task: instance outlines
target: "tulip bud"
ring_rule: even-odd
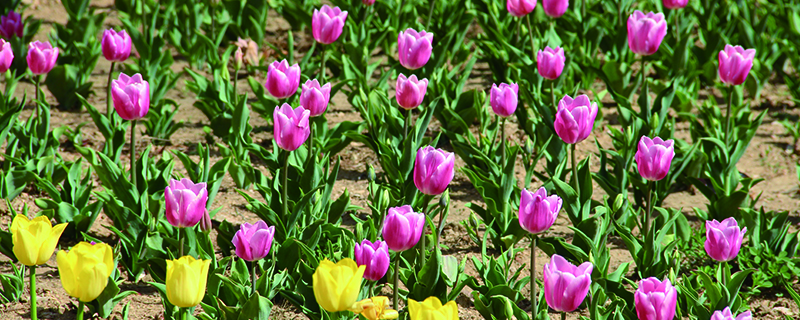
[[[26,58],[29,67],[34,75],[38,75],[45,74],[52,70],[56,63],[59,52],[59,48],[53,48],[49,42],[42,43],[38,41],[30,43],[28,52]]]
[[[426,146],[418,150],[415,161],[413,175],[414,184],[423,194],[432,195],[438,195],[444,192],[454,177],[454,154],[441,149],[437,149],[431,146]]]
[[[524,189],[522,190],[521,195],[519,213],[519,222],[523,229],[533,234],[537,234],[545,231],[549,229],[555,221],[562,206],[562,199],[556,195],[547,196],[546,189],[542,186],[534,193]]]
[[[533,155],[535,151],[533,142],[532,141],[529,137],[528,139],[527,137],[525,145],[525,150],[528,155]]]
[[[446,208],[449,204],[450,198],[449,193],[450,192],[446,190],[441,196],[439,200],[439,206],[443,207],[441,208]]]
[[[493,83],[490,93],[490,105],[495,114],[502,117],[507,117],[513,114],[517,108],[518,100],[518,84],[507,84],[503,83],[498,86]]]
[[[398,77],[396,84],[396,100],[401,107],[408,110],[418,107],[422,102],[426,93],[429,80],[425,79],[418,80],[416,76],[412,75],[408,78],[401,73]]]
[[[255,224],[243,223],[233,237],[232,242],[235,248],[236,255],[242,259],[249,261],[257,261],[267,256],[271,248],[275,230],[274,226],[268,227],[264,221],[259,221]]]
[[[634,295],[635,309],[640,320],[671,320],[675,317],[677,302],[677,291],[668,278],[662,282],[658,278],[650,277],[639,282],[639,286]]]
[[[710,257],[715,260],[720,262],[724,262],[732,260],[737,256],[740,250],[744,236],[747,231],[747,228],[740,229],[735,219],[731,217],[719,222],[716,220],[706,221],[706,240],[704,246],[705,250]]]
[[[720,51],[718,56],[719,60],[719,66],[718,73],[721,81],[726,84],[731,85],[739,85],[744,83],[753,65],[753,60],[756,52],[755,49],[748,49],[746,50],[740,46],[734,46],[726,45],[724,50]]]
[[[679,9],[683,8],[687,5],[689,0],[663,0],[662,2],[664,6],[665,7],[671,9]]]
[[[408,307],[410,318],[412,320],[458,320],[458,307],[455,301],[450,301],[443,305],[437,297],[432,296],[427,298],[421,303],[412,299],[408,299]]]
[[[368,180],[369,182],[373,182],[376,180],[376,176],[375,171],[373,166],[368,164],[367,175]]]
[[[193,227],[201,220],[206,212],[206,207],[208,195],[206,187],[206,183],[194,183],[190,180],[186,178],[179,180],[170,180],[169,185],[164,189],[166,208],[165,212],[167,220],[171,225],[178,228]]]
[[[294,63],[291,67],[285,59],[279,62],[275,61],[269,65],[266,80],[264,86],[271,95],[279,99],[284,99],[290,97],[298,90],[301,71],[299,65]]]
[[[23,37],[24,24],[22,18],[20,14],[13,11],[9,11],[8,15],[0,17],[0,35],[4,38],[9,40],[13,37]]]
[[[284,103],[280,108],[276,106],[273,113],[274,131],[274,138],[279,147],[287,151],[293,151],[300,147],[310,137],[310,129],[309,120],[310,112],[301,106],[294,109],[289,105]]]
[[[373,281],[378,281],[385,275],[388,270],[390,262],[387,243],[380,241],[373,243],[366,239],[365,238],[361,243],[355,245],[355,260],[357,265],[366,267],[364,275],[364,278]]]
[[[167,260],[166,286],[166,290],[168,301],[174,305],[181,308],[188,308],[193,307],[200,303],[205,294],[209,268],[212,260],[199,260],[189,256],[185,256],[174,260]]]
[[[647,180],[656,181],[664,179],[668,173],[670,168],[671,162],[675,154],[674,149],[674,141],[671,139],[664,141],[659,137],[652,139],[646,136],[642,136],[638,148],[635,158],[640,175]]]
[[[235,68],[236,70],[240,70],[242,68],[243,64],[243,52],[241,47],[237,47],[237,48],[234,54]]]
[[[710,320],[752,320],[752,315],[750,311],[746,311],[734,317],[729,307],[726,306],[722,311],[718,310],[713,313]]]
[[[128,33],[124,30],[117,32],[112,29],[108,29],[104,31],[101,43],[101,47],[103,55],[108,61],[121,62],[125,61],[130,56],[132,41]]]
[[[398,36],[398,59],[401,65],[408,69],[413,70],[421,68],[429,61],[432,51],[433,33],[429,33],[425,31],[418,32],[413,29],[409,28],[404,31],[401,31]]]
[[[543,9],[547,15],[553,18],[559,18],[565,13],[569,6],[569,0],[542,0]]]
[[[30,266],[42,265],[48,261],[52,255],[61,235],[68,224],[64,222],[53,227],[50,221],[46,216],[40,216],[30,220],[25,215],[17,214],[14,218],[11,226],[9,230],[12,236],[12,250],[15,256],[23,265]]]
[[[516,17],[522,17],[528,14],[534,10],[536,6],[536,0],[507,0],[506,4],[507,10],[510,14]]]
[[[111,91],[114,107],[120,117],[126,120],[137,120],[142,118],[148,113],[150,106],[150,90],[149,83],[142,79],[141,74],[136,74],[131,77],[121,72],[119,78],[112,81],[112,86]]]
[[[657,51],[667,31],[667,25],[663,13],[656,13],[650,12],[645,15],[642,11],[636,10],[629,18],[627,22],[628,38],[629,47],[634,53],[642,55],[652,55]]]
[[[550,262],[544,266],[543,275],[543,288],[547,304],[556,311],[565,312],[571,312],[577,309],[588,293],[591,283],[591,274],[593,267],[592,263],[586,262],[578,266],[572,264],[558,254],[554,254],[551,258]]]
[[[83,302],[89,302],[96,299],[104,290],[115,267],[112,248],[108,244],[91,242],[80,242],[68,251],[61,250],[57,254],[57,265],[61,282],[64,289],[69,295],[78,299]]]
[[[320,262],[312,277],[312,285],[315,298],[320,307],[330,312],[337,312],[349,310],[356,302],[361,286],[362,279],[366,266],[359,266],[352,259],[346,258],[335,264],[326,258]]]
[[[537,69],[540,75],[545,78],[551,80],[557,79],[561,74],[565,65],[565,56],[564,51],[560,46],[554,49],[547,47],[543,50],[539,50],[537,54]]]
[[[405,206],[390,208],[384,222],[382,233],[388,247],[392,250],[398,252],[407,250],[415,246],[420,239],[425,221],[425,217],[423,213],[415,213],[409,205]]]
[[[14,58],[13,50],[9,42],[7,42],[0,38],[0,73],[5,73],[10,67]]]
[[[320,86],[319,82],[315,79],[306,81],[302,86],[302,91],[300,97],[300,105],[305,109],[310,111],[310,117],[315,117],[324,113],[328,105],[330,97],[331,84],[327,82],[324,86]]]
[[[598,108],[596,102],[591,102],[587,95],[580,95],[574,99],[567,94],[559,103],[554,125],[556,133],[565,143],[574,144],[584,140],[591,134],[597,114]]]
[[[347,11],[343,11],[338,7],[331,8],[329,5],[324,5],[319,9],[315,9],[312,15],[312,34],[314,39],[318,42],[324,44],[330,44],[336,41],[342,33],[343,29],[348,13]]]
[[[207,234],[211,231],[213,227],[211,219],[207,209],[206,209],[200,222],[199,221],[200,229],[201,231]]]

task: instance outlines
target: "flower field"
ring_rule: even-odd
[[[800,5],[790,1],[624,0],[254,0],[11,0],[0,3],[0,269],[0,316],[15,319],[642,319],[800,319],[800,143],[800,72]]]

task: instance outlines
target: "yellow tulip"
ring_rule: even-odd
[[[201,301],[205,294],[209,268],[211,261],[195,259],[190,256],[184,256],[175,260],[167,260],[166,290],[168,300],[174,305],[178,307],[187,308],[198,305]]]
[[[435,297],[429,297],[421,303],[411,299],[408,300],[409,311],[411,320],[459,320],[458,312],[458,308],[455,301],[450,301],[443,305],[441,303],[439,299]]]
[[[398,319],[398,311],[388,308],[388,297],[382,296],[376,296],[369,299],[365,299],[355,304],[351,311],[360,314],[369,320],[394,319]]]
[[[49,219],[43,215],[30,220],[25,215],[17,214],[13,220],[10,229],[12,235],[13,251],[17,259],[26,266],[32,266],[44,264],[50,259],[62,233],[67,225],[67,223],[59,224],[53,227]]]
[[[61,250],[56,255],[59,273],[63,288],[69,295],[78,299],[83,302],[89,302],[97,298],[107,285],[109,277],[114,269],[114,265],[112,248],[107,244],[103,243],[91,244],[87,242],[80,242],[68,251]]]
[[[352,259],[346,258],[335,264],[326,259],[321,262],[313,275],[313,289],[316,300],[322,308],[330,312],[336,312],[349,310],[356,302],[361,286],[362,278],[366,267],[365,265],[359,266]]]

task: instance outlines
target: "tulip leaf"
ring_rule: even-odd
[[[257,320],[268,320],[270,315],[273,304],[270,300],[257,294],[253,294],[250,298],[242,307],[241,315],[240,313],[239,318],[241,320],[259,319]]]

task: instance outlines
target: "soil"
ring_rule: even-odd
[[[792,140],[777,121],[787,115],[797,118],[800,114],[787,97],[785,86],[769,84],[764,90],[760,101],[751,101],[761,111],[767,111],[768,115],[738,167],[748,176],[766,179],[753,189],[751,196],[761,195],[760,204],[769,210],[787,210],[795,218],[798,210],[798,180],[794,170],[799,158],[793,152]],[[480,250],[469,238],[461,222],[470,216],[465,204],[472,202],[482,204],[480,197],[464,174],[458,170],[451,185],[452,209],[443,234],[443,244],[449,247],[448,253],[459,259],[480,258]],[[354,204],[366,208],[367,182],[366,163],[380,171],[380,165],[370,149],[359,143],[353,143],[340,153],[341,168],[334,192],[334,197],[348,189]],[[65,293],[60,283],[54,256],[46,265],[37,268],[39,318],[44,319],[74,319],[77,303]],[[158,152],[193,149],[209,122],[199,110],[193,107],[194,95],[185,88],[185,76],[167,95],[181,106],[175,120],[183,120],[187,125],[175,133],[165,149],[157,148]],[[142,282],[137,283],[125,282],[122,288],[138,292],[126,298],[118,306],[112,318],[120,318],[121,307],[130,303],[130,319],[163,319],[163,308],[157,291]],[[214,202],[214,207],[223,207],[214,220],[226,220],[235,224],[257,221],[256,215],[246,210],[244,198],[238,194],[233,182],[227,175]],[[790,298],[773,295],[767,297],[754,297],[748,302],[756,319],[779,319],[800,317],[800,311]],[[53,24],[65,24],[67,16],[61,4],[53,0],[26,0],[33,5],[24,11],[24,17],[44,20],[36,40],[45,41]],[[81,131],[87,145],[96,148],[102,147],[103,139],[87,113],[62,111],[54,108],[52,112],[53,127],[66,126],[73,128],[85,123]],[[706,200],[701,194],[689,190],[671,194],[663,206],[681,208],[686,215],[694,216],[693,207],[705,208]],[[341,93],[333,97],[327,115],[329,124],[361,120],[359,115]],[[103,113],[106,105],[105,85],[110,63],[101,58],[92,75],[95,94],[88,100]],[[20,302],[0,306],[0,318],[25,319],[30,317],[28,301],[29,293],[25,292]],[[483,319],[474,308],[471,290],[466,287],[457,299],[461,319]],[[285,43],[284,31],[290,27],[273,10],[270,14],[271,24],[266,32],[272,43]],[[280,302],[272,309],[272,319],[305,319],[297,309],[285,302]],[[562,214],[546,236],[572,238],[568,219]],[[92,6],[111,13],[106,21],[107,27],[119,27],[112,0],[92,1]],[[27,205],[33,213],[39,210],[32,202],[41,195],[24,193],[10,203],[17,212]],[[611,252],[612,269],[632,259],[623,245],[613,245]],[[487,66],[478,64],[472,86],[487,89],[489,85]],[[101,213],[90,233],[100,237],[111,237],[110,232],[103,227],[112,222]],[[597,152],[594,143],[586,142],[578,145],[581,159]],[[611,124],[606,124],[592,133],[604,145],[611,145],[606,129]],[[529,249],[517,255],[512,265],[515,269],[530,262]],[[29,82],[21,82],[15,94],[32,96],[35,87]],[[0,225],[10,225],[10,212],[5,205],[0,205]],[[537,249],[537,278],[541,279],[541,271],[548,257]],[[0,273],[10,273],[10,260],[0,256]],[[238,85],[242,94],[255,98],[244,78]],[[254,113],[250,123],[255,127],[265,127],[268,123]],[[688,124],[679,124],[678,137],[689,140]],[[272,139],[271,132],[267,130],[253,136],[255,141]],[[516,143],[524,142],[524,132],[518,130],[509,136]],[[64,159],[74,159],[81,156],[74,151],[61,150]],[[520,157],[517,175],[520,185],[525,177]],[[174,69],[179,70],[187,66],[184,59],[176,59]],[[141,136],[138,151],[151,141],[146,136]],[[595,184],[594,197],[601,200],[604,192]],[[22,120],[29,118],[33,109],[29,107],[23,111]],[[466,272],[474,276],[478,275],[469,261]],[[311,34],[307,32],[296,43],[308,42]],[[127,147],[123,153],[122,163],[129,163]],[[721,99],[718,92],[707,90],[706,94]],[[174,172],[186,172],[178,162]],[[56,101],[47,93],[49,103],[56,106]],[[571,313],[567,319],[577,319],[578,313]],[[457,158],[456,168],[465,163]],[[605,106],[614,104],[606,97]],[[263,75],[256,75],[256,79],[263,82]],[[253,190],[244,190],[249,193],[258,198]],[[541,181],[533,181],[530,185],[535,186]],[[527,289],[523,289],[523,295],[529,295]],[[551,312],[552,319],[559,316]],[[369,214],[366,210],[357,214]],[[517,246],[529,246],[524,242]]]

